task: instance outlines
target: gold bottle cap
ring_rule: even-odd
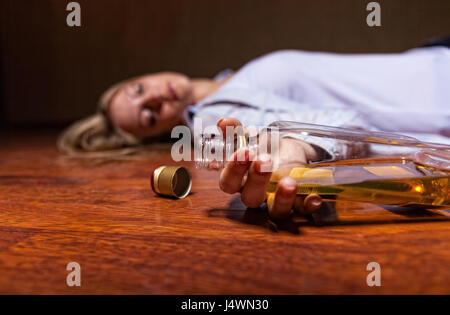
[[[175,197],[181,199],[186,197],[190,192],[192,185],[192,180],[191,176],[189,172],[186,168],[182,167],[170,166],[160,166],[154,170],[151,176],[151,186],[154,192],[160,195],[165,196]]]

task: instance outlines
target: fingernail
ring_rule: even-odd
[[[322,202],[321,198],[317,196],[308,196],[305,200],[305,207],[308,212],[314,212],[321,208]]]
[[[322,204],[321,200],[317,199],[314,199],[310,201],[311,205],[314,207],[318,207]]]
[[[292,197],[295,192],[296,188],[296,182],[292,180],[289,179],[291,178],[284,178],[279,182],[279,186],[281,183],[282,189],[280,189],[280,194],[284,197]]]
[[[280,192],[279,192],[281,196],[287,198],[292,196],[294,192],[294,189],[289,188],[285,187],[285,188],[280,190]]]
[[[260,174],[264,175],[272,171],[272,168],[270,155],[264,154],[258,157],[259,164],[258,162],[257,164],[256,171]]]
[[[271,159],[270,155],[266,154],[261,154],[258,158],[259,161],[263,162],[267,162],[271,160]]]
[[[239,165],[244,165],[248,164],[249,160],[249,152],[250,151],[246,150],[242,152],[238,152],[235,156],[235,163]],[[241,158],[244,157],[244,159]]]

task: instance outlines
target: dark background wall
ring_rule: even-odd
[[[1,121],[11,124],[68,122],[94,112],[97,98],[102,91],[115,82],[135,75],[164,70],[181,71],[191,76],[210,77],[225,68],[238,68],[247,61],[257,56],[274,50],[287,48],[354,53],[383,52],[398,52],[421,44],[431,37],[450,34],[450,0],[380,0],[382,27],[369,28],[366,23],[366,5],[371,1],[355,0],[164,0],[159,1],[135,0],[79,0],[82,11],[82,27],[69,28],[66,24],[68,0],[2,0],[0,5],[1,13],[1,54],[0,77],[2,104],[0,109]]]

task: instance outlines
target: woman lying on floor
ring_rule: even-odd
[[[122,82],[110,88],[101,98],[97,114],[74,124],[63,133],[58,143],[60,149],[71,156],[85,153],[89,155],[127,153],[131,149],[147,140],[169,133],[174,126],[181,124],[192,126],[193,116],[203,118],[203,125],[214,124],[222,117],[230,117],[220,121],[219,126],[223,131],[227,125],[245,125],[262,126],[278,120],[291,120],[308,123],[342,127],[353,127],[373,130],[399,132],[425,141],[450,143],[450,50],[444,41],[434,46],[413,49],[402,53],[357,55],[310,52],[290,50],[274,52],[251,61],[235,73],[222,74],[215,79],[191,79],[181,74],[167,72],[147,75]],[[265,190],[270,174],[257,172],[262,161],[257,160],[243,166],[230,161],[220,175],[220,188],[228,193],[241,192],[243,203],[250,207],[257,207],[264,202]],[[296,182],[287,176],[279,184],[275,200],[268,212],[275,217],[287,216],[293,207],[301,212],[309,212],[319,209],[321,202],[319,196],[310,196],[303,200],[295,195]],[[323,151],[332,156],[339,153],[332,142],[310,143],[296,139],[286,138],[281,140],[282,157],[299,162],[299,155],[304,163],[321,158]]]

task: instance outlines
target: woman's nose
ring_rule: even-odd
[[[150,96],[149,96],[144,99],[143,98],[142,106],[145,107],[149,108],[155,111],[159,111],[161,107],[163,101],[160,97]]]
[[[144,97],[143,102],[143,106],[146,107],[144,106],[150,107],[155,110],[159,110],[163,101],[164,101],[163,97],[160,93],[154,92],[150,92]]]

